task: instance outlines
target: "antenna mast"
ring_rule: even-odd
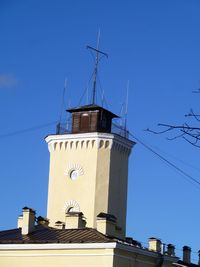
[[[97,40],[96,56],[95,62],[94,75],[93,87],[93,91],[92,104],[96,103],[95,102],[96,92],[96,86],[97,72],[99,60],[99,47],[100,35],[100,31],[99,29]]]
[[[108,57],[108,54],[105,53],[99,50],[100,33],[100,29],[98,33],[97,44],[97,48],[94,48],[90,46],[87,46],[87,48],[92,50],[92,51],[96,52],[95,62],[94,71],[93,87],[92,100],[92,104],[95,104],[96,94],[96,83],[98,70],[98,66],[100,58],[99,59],[99,54],[101,54],[107,57]]]
[[[128,100],[129,94],[128,96],[129,92],[129,84],[130,84],[128,79],[127,83],[127,87],[126,98],[125,113],[125,130],[127,130],[127,120],[128,106]]]
[[[59,123],[61,123],[63,111],[64,103],[65,96],[67,85],[67,78],[65,78],[63,91],[62,96],[61,107],[60,114]]]

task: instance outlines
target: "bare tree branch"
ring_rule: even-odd
[[[147,128],[146,131],[156,134],[163,134],[169,132],[173,132],[174,134],[175,135],[171,137],[167,137],[167,140],[174,140],[179,138],[183,138],[186,141],[192,145],[200,148],[200,144],[199,146],[200,140],[200,127],[198,127],[190,126],[189,124],[185,123],[182,125],[173,125],[160,123],[157,125],[165,128],[165,129],[161,131],[157,131]],[[198,121],[200,121],[199,118]]]
[[[185,117],[194,117],[199,123],[200,121],[200,115],[194,113],[194,112],[191,108],[190,113],[186,114]]]
[[[197,89],[192,91],[192,93],[200,93],[200,88]]]
[[[148,128],[145,130],[154,134],[160,134],[171,133],[174,135],[171,137],[167,137],[168,140],[175,140],[179,138],[182,138],[190,144],[196,147],[200,148],[200,127],[197,127],[195,124],[194,126],[189,123],[184,123],[181,125],[175,125],[159,123],[158,126],[163,128],[161,129],[163,130],[153,130]],[[200,115],[193,111],[192,107],[187,115],[186,113],[185,117],[190,118],[194,118],[196,122],[200,123]],[[192,91],[194,93],[200,93],[200,88],[197,89]]]

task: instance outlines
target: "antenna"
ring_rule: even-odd
[[[96,52],[95,62],[94,71],[93,87],[92,100],[92,104],[95,104],[96,94],[96,84],[98,69],[98,65],[100,60],[99,56],[100,54],[104,56],[108,57],[108,53],[107,55],[106,53],[99,50],[100,35],[100,31],[99,29],[97,40],[97,48],[94,48],[90,46],[87,46],[87,49],[91,49],[92,51]]]
[[[122,129],[123,127],[123,117],[124,107],[124,103],[122,103],[120,111],[120,125]]]
[[[88,94],[89,85],[87,83],[86,94],[86,104],[87,106],[89,102],[88,98],[89,100],[89,92]]]
[[[61,123],[63,110],[64,102],[65,94],[67,86],[67,82],[68,80],[66,77],[65,79],[63,91],[61,105],[60,115],[59,124]]]
[[[104,103],[104,89],[102,92],[101,98],[101,102],[103,103],[101,103],[103,108]]]
[[[130,84],[128,79],[127,83],[127,87],[126,98],[125,113],[125,130],[127,130],[127,120],[128,108],[128,104],[129,90],[129,84]]]

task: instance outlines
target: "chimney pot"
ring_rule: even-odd
[[[191,248],[187,246],[184,246],[183,249],[183,262],[187,263],[191,263]]]
[[[65,227],[65,223],[60,221],[56,221],[58,222],[55,222],[55,228],[60,229],[64,229]]]
[[[175,246],[172,244],[168,244],[167,247],[167,255],[171,256],[175,256]]]
[[[37,219],[37,224],[39,225],[43,225],[48,226],[49,224],[49,220],[48,219],[41,216],[40,215]]]

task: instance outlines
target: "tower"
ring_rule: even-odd
[[[115,133],[112,129],[112,118],[118,117],[111,112],[97,105],[93,104],[68,110],[72,115],[72,129],[70,133],[51,135],[46,137],[50,154],[49,188],[48,193],[48,207],[47,216],[50,220],[50,224],[54,226],[56,221],[65,221],[65,216],[67,212],[82,212],[86,219],[86,226],[96,228],[96,217],[101,213],[112,215],[116,217],[116,228],[121,236],[125,236],[126,222],[127,190],[128,164],[128,158],[134,143],[123,136]]]

